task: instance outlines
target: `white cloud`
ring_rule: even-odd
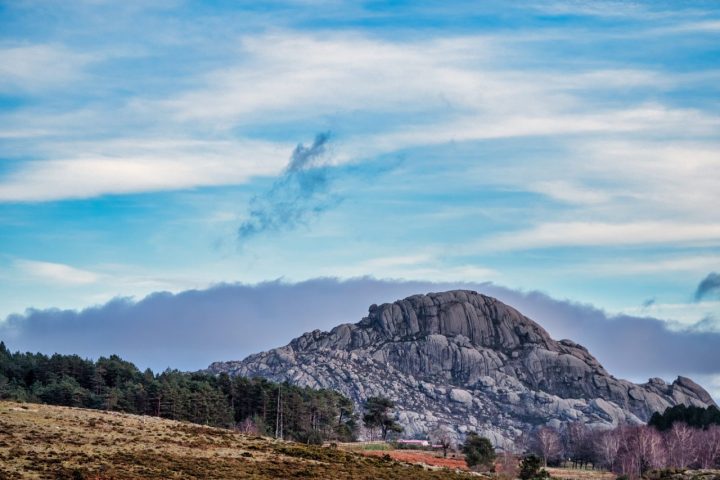
[[[467,116],[430,125],[414,126],[357,139],[350,143],[350,152],[366,150],[368,144],[378,153],[416,146],[436,145],[456,141],[469,141],[531,136],[550,136],[588,134],[634,133],[673,135],[682,130],[683,134],[710,135],[720,127],[720,118],[693,109],[672,109],[657,105],[648,105],[618,110],[577,113],[552,112],[551,107],[546,114],[534,115],[531,111],[523,114],[521,105],[517,105],[517,112],[494,115],[484,115]]]
[[[655,275],[660,273],[679,272],[691,272],[700,275],[705,275],[709,271],[720,270],[720,255],[689,255],[670,258],[666,256],[661,258],[654,257],[641,261],[631,258],[626,258],[620,261],[606,261],[599,263],[581,264],[576,267],[585,271],[591,271],[596,275],[624,276],[629,275]]]
[[[653,31],[657,33],[667,33],[671,34],[678,33],[678,34],[685,33],[715,33],[720,32],[720,20],[701,20],[699,21],[687,22],[665,27],[659,27]]]
[[[448,265],[435,255],[430,253],[413,254],[382,257],[373,258],[348,265],[339,266],[334,265],[321,273],[325,275],[341,278],[354,278],[368,276],[379,278],[389,278],[409,280],[456,281],[468,281],[466,282],[496,280],[500,277],[497,271],[482,266],[469,264],[457,265]]]
[[[180,119],[229,120],[238,122],[256,120],[258,115],[302,116],[319,112],[329,113],[344,110],[402,110],[419,111],[432,107],[442,107],[447,100],[463,103],[481,96],[479,91],[468,91],[476,82],[472,71],[462,66],[464,62],[482,60],[492,54],[488,42],[480,37],[402,43],[382,41],[355,34],[330,34],[322,36],[290,33],[245,37],[241,43],[241,53],[238,63],[205,75],[205,87],[162,103]]]
[[[101,263],[82,268],[58,261],[51,262],[17,258],[10,260],[5,269],[0,266],[0,280],[18,288],[19,293],[5,298],[0,307],[0,325],[9,314],[21,312],[29,307],[36,308],[80,308],[107,302],[115,298],[141,298],[153,292],[175,292],[192,289],[206,288],[218,282],[217,273],[213,268],[195,269],[161,272],[146,265]],[[43,296],[37,296],[38,289],[42,289]],[[234,279],[233,275],[228,275],[228,281]]]
[[[15,267],[21,272],[26,275],[41,281],[64,285],[84,285],[96,283],[102,277],[98,273],[76,268],[65,264],[21,259],[14,262]]]
[[[671,329],[683,330],[695,326],[699,321],[716,313],[720,308],[720,302],[712,301],[707,302],[667,303],[655,303],[647,307],[633,307],[622,309],[621,313],[637,316],[651,316],[666,321]]]
[[[243,38],[240,47],[241,54],[237,63],[208,73],[203,79],[205,86],[162,102],[137,103],[138,108],[167,109],[179,120],[201,120],[213,122],[244,122],[359,110],[376,112],[397,111],[410,114],[430,111],[483,114],[503,125],[511,124],[529,116],[523,129],[542,132],[558,128],[560,121],[546,128],[533,124],[533,117],[542,123],[552,120],[554,114],[583,103],[573,95],[577,89],[607,90],[636,87],[663,87],[673,82],[672,77],[657,72],[632,69],[604,69],[556,74],[505,69],[500,66],[502,55],[508,51],[507,38],[483,36],[466,36],[408,42],[393,42],[345,32],[314,35],[285,32]],[[568,118],[562,129],[576,123],[577,118]]]
[[[576,153],[572,157],[586,159],[575,164],[565,164],[565,173],[553,172],[592,185],[600,185],[611,201],[606,204],[621,216],[638,217],[658,214],[691,222],[720,222],[720,211],[708,207],[717,201],[717,186],[720,181],[720,145],[715,141],[669,140],[651,141],[638,140],[591,140],[576,144]]]
[[[370,259],[361,263],[361,268],[366,268],[370,269],[403,266],[413,266],[419,264],[424,264],[433,259],[432,256],[424,254],[420,254],[416,255],[406,255],[386,257],[381,257]]]
[[[476,252],[485,250],[489,251],[518,250],[558,247],[607,246],[634,245],[679,244],[713,245],[720,241],[720,223],[710,224],[697,224],[677,222],[646,222],[641,221],[630,223],[572,222],[559,222],[543,223],[529,229],[499,234],[487,238],[477,244],[466,249]]]
[[[501,59],[518,47],[509,38],[494,36],[466,36],[409,41],[389,41],[349,32],[331,32],[317,35],[290,31],[242,37],[235,61],[206,72],[199,72],[190,84],[199,86],[162,98],[132,97],[124,108],[107,112],[90,109],[54,114],[17,113],[4,117],[5,135],[16,140],[18,155],[35,159],[0,177],[0,201],[38,201],[242,183],[256,175],[276,174],[287,159],[292,146],[252,140],[224,141],[215,139],[245,125],[287,124],[339,113],[368,115],[360,131],[342,132],[336,140],[334,162],[351,162],[406,148],[469,141],[518,137],[551,136],[576,146],[564,159],[550,158],[534,164],[518,163],[515,178],[510,164],[494,180],[541,193],[571,204],[601,205],[618,198],[618,192],[589,184],[581,175],[604,165],[620,166],[620,172],[636,173],[635,165],[646,167],[649,155],[636,145],[627,154],[620,150],[618,136],[671,137],[681,131],[685,137],[714,135],[720,127],[718,116],[691,108],[672,108],[656,103],[638,103],[615,107],[595,103],[593,94],[635,88],[664,89],[682,82],[682,77],[654,70],[607,68],[551,73],[505,68]],[[149,125],[150,132],[106,141],[57,142],[56,138],[73,138],[81,131],[92,135],[98,125],[141,126],[138,119]],[[668,185],[689,191],[687,177],[673,177],[667,167],[652,169],[637,177],[648,179],[662,171],[656,185],[670,179]],[[74,57],[72,73],[89,57],[47,46],[44,56]],[[677,159],[690,152],[682,145],[665,164],[672,168],[689,164]],[[691,191],[706,198],[714,175],[701,175],[702,188]],[[489,177],[483,162],[476,177]],[[33,62],[23,71],[39,74]],[[40,138],[36,144],[27,144],[35,132]],[[603,135],[606,144],[586,138]],[[601,174],[617,174],[617,169],[608,167]],[[582,165],[581,156],[593,159]],[[178,140],[178,130],[187,135]]]
[[[6,45],[0,46],[0,91],[5,90],[34,90],[60,87],[77,80],[82,76],[84,67],[97,58],[92,55],[77,52],[62,45],[44,44],[32,44],[30,45]]]
[[[585,2],[583,1],[566,1],[546,1],[531,3],[531,7],[546,14],[555,15],[579,15],[603,17],[628,17],[647,18],[652,13],[640,3],[636,2],[608,1]]]
[[[598,189],[591,188],[583,185],[575,184],[565,180],[543,180],[545,181],[532,182],[524,188],[536,192],[557,200],[574,204],[598,204],[609,200],[609,194]]]
[[[668,128],[667,139],[647,140],[627,138],[615,138],[611,135],[572,138],[564,140],[564,152],[539,158],[535,156],[525,159],[507,162],[491,159],[484,160],[463,173],[464,177],[475,179],[478,183],[511,190],[536,192],[567,204],[553,221],[582,219],[584,223],[625,224],[637,222],[666,222],[683,224],[720,224],[720,210],[710,207],[717,202],[717,186],[720,180],[720,145],[714,140],[695,140],[675,139]]]
[[[54,150],[55,154],[69,157],[52,160],[29,162],[0,181],[0,201],[42,201],[72,198],[84,198],[108,194],[117,194],[242,183],[254,176],[276,174],[284,167],[292,150],[291,146],[258,141],[192,141],[176,139],[145,140],[141,139],[124,139],[104,142],[83,142],[70,144],[54,144],[44,147]],[[84,152],[76,157],[70,156],[79,152]]]

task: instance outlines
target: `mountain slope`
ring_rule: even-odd
[[[577,421],[598,425],[646,421],[652,413],[679,403],[702,406],[714,403],[709,394],[689,379],[680,377],[670,385],[656,378],[640,386],[611,376],[585,348],[569,340],[554,341],[543,328],[511,307],[493,298],[470,291],[458,291],[413,296],[388,304],[370,306],[369,315],[357,323],[340,325],[329,332],[312,331],[294,340],[287,346],[250,356],[241,361],[213,363],[209,371],[249,376],[259,376],[304,386],[335,388],[359,403],[371,395],[385,395],[397,402],[400,420],[409,435],[426,432],[440,423],[456,426],[458,434],[473,430],[481,431],[499,444],[508,443],[535,424]]]

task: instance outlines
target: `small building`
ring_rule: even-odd
[[[430,445],[429,441],[425,440],[400,439],[396,441],[400,445],[409,445],[421,447],[429,447]]]

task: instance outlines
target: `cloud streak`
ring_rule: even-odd
[[[18,45],[10,46],[0,45],[0,91],[9,92],[18,91],[22,92],[52,90],[66,86],[68,83],[76,81],[83,75],[83,69],[91,62],[100,59],[93,55],[76,52],[62,45],[44,44],[36,44],[34,45]]]
[[[100,279],[100,275],[94,272],[73,267],[69,265],[59,263],[27,260],[21,259],[14,262],[16,267],[23,273],[41,281],[65,285],[85,285],[95,283]]]
[[[128,194],[140,192],[186,189],[201,186],[212,186],[244,183],[257,176],[278,174],[283,164],[277,160],[288,151],[286,144],[244,139],[238,140],[190,140],[173,137],[148,139],[139,137],[100,141],[50,142],[43,144],[38,155],[52,156],[52,160],[28,162],[0,178],[0,202],[36,202],[95,197],[110,194]],[[84,152],[78,156],[77,148]]]
[[[496,251],[526,250],[559,247],[581,247],[631,245],[660,245],[667,244],[714,245],[720,238],[720,223],[656,222],[615,223],[595,222],[552,222],[540,224],[530,229],[500,234],[488,238],[473,246],[466,247],[468,251],[486,250]]]
[[[274,232],[290,230],[338,204],[341,198],[330,192],[330,175],[328,166],[319,164],[325,152],[330,137],[328,133],[319,133],[310,146],[297,145],[282,176],[276,180],[268,191],[251,199],[248,217],[238,228],[238,239],[243,242],[266,232]]]
[[[697,288],[694,297],[696,302],[700,301],[704,298],[711,295],[716,295],[720,296],[720,274],[713,272],[705,277],[700,283]]]
[[[589,70],[586,65],[572,66],[566,71],[524,70],[506,59],[535,55],[532,41],[517,41],[517,34],[431,36],[424,40],[383,39],[368,33],[333,30],[314,34],[300,29],[236,37],[227,43],[239,43],[240,52],[191,71],[193,81],[179,87],[170,78],[165,84],[176,87],[162,93],[151,91],[106,103],[61,112],[24,109],[0,119],[0,131],[37,141],[22,143],[18,152],[3,150],[4,156],[33,159],[0,177],[0,201],[39,201],[246,183],[257,174],[270,174],[261,166],[274,164],[265,160],[256,165],[253,159],[267,156],[248,140],[229,147],[206,130],[232,135],[244,129],[300,123],[317,124],[318,119],[345,115],[344,144],[338,144],[337,161],[354,162],[403,149],[508,138],[593,136],[599,133],[606,137],[672,137],[681,130],[686,136],[712,137],[720,123],[715,111],[659,104],[655,93],[686,87],[688,75],[658,69],[613,67]],[[0,50],[12,61],[4,75],[15,84],[26,83],[26,77],[47,78],[38,72],[47,58],[74,65],[71,74],[95,58],[64,47],[41,45]],[[564,170],[562,177],[541,178],[550,161],[537,162],[540,181],[530,188],[567,201],[594,204],[608,197],[604,191],[575,187],[573,173],[577,167]],[[169,136],[189,137],[206,144],[207,155],[197,155],[197,148],[179,143],[161,148],[147,144],[146,136],[162,142]],[[635,90],[632,100],[610,106],[602,100],[607,94]],[[119,77],[98,64],[94,86]],[[61,156],[55,139],[78,135],[81,141],[68,141]],[[687,191],[687,181],[677,182],[674,169],[668,177],[680,192]],[[82,99],[88,92],[84,86],[64,93]],[[123,141],[144,145],[144,149],[115,148]],[[625,170],[635,163],[622,158],[623,178],[636,177]],[[697,156],[685,146],[679,153],[683,159]],[[99,137],[103,140],[92,146],[81,140]],[[591,145],[586,149],[607,156],[604,149]],[[127,79],[141,84],[130,90],[144,92],[140,78]],[[25,68],[23,58],[40,58]],[[528,175],[524,172],[521,187],[527,188]],[[540,41],[551,32],[536,32]],[[107,138],[121,131],[124,138]],[[713,190],[714,184],[693,191]],[[617,167],[606,169],[616,176]],[[700,179],[712,177],[704,171]]]

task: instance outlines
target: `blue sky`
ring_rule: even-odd
[[[0,2],[0,318],[32,308],[80,309],[120,296],[140,298],[155,291],[177,292],[227,282],[254,283],[278,279],[291,283],[320,277],[397,279],[439,282],[487,282],[593,305],[610,313],[657,317],[671,328],[716,331],[720,305],[717,288],[695,300],[697,284],[720,267],[720,8],[716,2],[373,2],[297,1],[279,2],[89,1],[71,2]],[[312,153],[295,168],[290,165],[299,152]],[[238,235],[242,225],[253,225],[251,235]]]

